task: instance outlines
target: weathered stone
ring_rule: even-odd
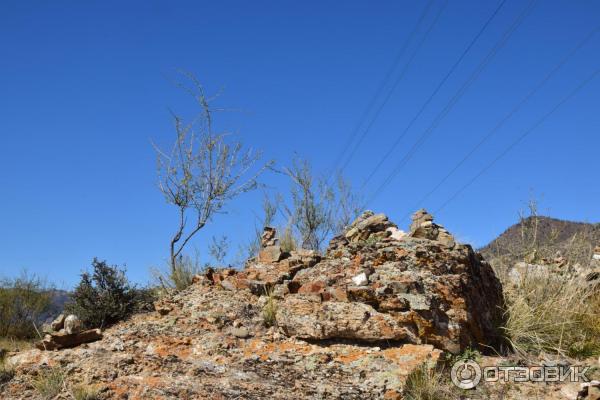
[[[50,334],[46,335],[40,342],[36,343],[36,347],[41,350],[53,350],[74,347],[84,343],[88,343],[102,339],[102,334],[100,329],[94,329],[90,330],[84,331],[78,333]]]
[[[323,292],[326,286],[327,286],[325,282],[321,281],[317,281],[313,282],[309,282],[299,288],[298,293],[302,294],[303,293],[319,293]]]
[[[66,334],[72,335],[77,333],[81,331],[81,322],[79,318],[75,315],[71,314],[66,317],[64,321],[64,327]]]
[[[387,228],[396,226],[390,222],[385,214],[375,214],[371,211],[366,211],[353,222],[343,236],[351,242],[355,242],[367,239],[372,233],[385,232]]]
[[[273,246],[277,245],[278,241],[276,237],[276,229],[271,227],[265,227],[262,234],[261,235],[261,243],[260,241],[261,248],[264,248],[269,246]]]
[[[418,238],[411,235],[398,240],[387,236],[381,237],[367,245],[337,238],[330,246],[326,258],[314,266],[298,272],[292,282],[299,287],[310,287],[313,282],[326,283],[326,287],[319,286],[318,290],[324,303],[337,301],[368,304],[381,314],[393,319],[401,332],[407,326],[415,327],[420,341],[434,344],[441,349],[455,353],[469,347],[477,347],[484,351],[488,346],[499,347],[503,342],[499,327],[503,320],[503,298],[501,285],[490,266],[467,245],[456,244],[452,236],[444,228],[433,223],[433,217],[422,211],[413,219],[419,222],[418,228],[436,235],[429,238]],[[345,315],[329,314],[331,325],[345,325]],[[350,229],[354,228],[375,215],[360,216]],[[352,237],[365,237],[364,233],[354,232]],[[363,340],[358,334],[353,339]],[[312,323],[316,321],[303,320]]]
[[[158,301],[154,303],[155,311],[156,311],[161,315],[166,315],[170,313],[173,309],[170,305],[166,304],[165,305],[162,301]]]
[[[389,232],[389,237],[395,240],[401,240],[408,235],[407,234],[407,233],[395,227],[390,227],[385,230],[388,232]]]
[[[357,286],[362,286],[368,284],[368,279],[365,273],[364,272],[357,275],[352,278],[352,282]]]
[[[390,315],[380,313],[367,304],[353,302],[349,303],[332,301],[328,302],[320,302],[313,297],[298,294],[287,296],[277,311],[277,322],[287,335],[294,336],[305,339],[319,339],[342,338],[357,339],[365,341],[402,340],[408,343],[421,343],[411,324],[401,324]]]
[[[259,251],[258,262],[265,263],[272,263],[280,261],[284,258],[284,252],[282,251],[280,246],[276,245],[272,245],[263,248]]]
[[[426,210],[422,209],[415,212],[412,216],[412,222],[410,228],[410,237],[432,240],[437,241],[451,248],[455,246],[456,244],[454,237],[443,227],[433,222],[433,217]]]
[[[237,327],[233,329],[232,330],[231,332],[233,336],[244,339],[250,337],[250,334],[247,328],[243,327]]]
[[[58,331],[64,327],[64,324],[66,316],[64,313],[62,313],[56,317],[51,323],[51,327],[53,331]]]

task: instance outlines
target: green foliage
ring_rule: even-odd
[[[34,322],[37,323],[42,315],[50,310],[51,304],[51,293],[44,282],[39,278],[34,275],[29,275],[24,271],[19,278],[11,279],[6,279],[0,282],[0,337],[9,337],[21,339],[31,338],[35,336]]]
[[[52,368],[45,370],[41,370],[35,378],[31,382],[32,387],[34,388],[43,399],[49,400],[54,398],[61,392],[65,385],[65,373],[59,368]]]
[[[454,362],[463,361],[476,361],[476,362],[481,360],[481,353],[476,349],[469,347],[468,347],[461,353],[454,358]]]
[[[124,270],[117,267],[108,265],[105,261],[100,261],[95,258],[92,263],[93,273],[85,272],[81,275],[81,279],[72,296],[72,301],[65,305],[65,312],[77,315],[85,327],[90,328],[104,327],[115,323],[128,317],[133,313],[150,309],[154,296],[151,290],[139,289],[129,283]]]

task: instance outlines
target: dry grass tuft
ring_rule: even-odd
[[[600,288],[587,285],[579,279],[550,274],[544,276],[536,274],[523,277],[519,285],[513,286],[506,285],[507,319],[504,331],[513,347],[519,354],[549,352],[571,356],[584,357],[596,354],[600,351]]]
[[[449,382],[444,370],[433,367],[427,363],[423,364],[410,373],[407,378],[403,392],[404,397],[408,400],[449,400],[457,398],[456,393],[454,389]]]
[[[98,400],[100,397],[100,390],[96,386],[80,384],[75,386],[71,389],[71,395],[74,400]]]
[[[59,368],[55,367],[50,369],[40,371],[37,376],[31,381],[31,385],[43,399],[49,400],[54,398],[65,388],[65,373]]]
[[[265,295],[267,296],[267,300],[265,305],[262,311],[264,324],[269,327],[276,325],[277,302],[274,295],[272,287],[271,289],[265,289]]]

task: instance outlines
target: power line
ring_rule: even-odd
[[[362,133],[358,141],[352,149],[347,159],[340,169],[342,172],[347,167],[354,155],[364,140],[380,114],[391,98],[392,95],[411,65],[419,51],[436,24],[449,1],[445,0],[443,5],[438,12],[422,38],[412,53],[409,59],[388,92],[384,100],[377,109],[375,113],[370,120],[366,128]]]
[[[410,149],[371,197],[368,202],[369,203],[379,195],[391,182],[419,149],[426,140],[448,114],[481,73],[489,64],[501,47],[505,45],[509,38],[533,9],[538,0],[531,0],[527,6],[504,33],[502,37],[491,50],[461,87],[454,95],[440,113],[436,117],[432,123],[419,137],[416,143]]]
[[[468,182],[464,185],[439,207],[435,212],[436,215],[442,210],[459,195],[479,178],[495,165],[495,164],[515,147],[537,128],[563,105],[576,95],[579,91],[593,80],[600,72],[600,68],[592,73],[589,77],[584,80],[572,91],[558,103],[548,112],[514,141],[501,153]]]
[[[388,84],[404,55],[409,44],[413,39],[422,24],[432,5],[435,0],[429,0],[418,19],[414,28],[406,38],[400,50],[397,54],[391,66],[367,106],[363,111],[342,151],[340,152],[333,165],[333,172],[335,172],[360,130],[368,116],[372,111],[374,106]]]
[[[397,138],[384,156],[378,163],[363,183],[362,187],[364,188],[383,164],[393,153],[400,142],[411,128],[443,86],[478,40],[506,2],[506,0],[502,0],[493,12],[467,46],[462,53],[423,104],[415,116],[411,119],[409,123]]]
[[[600,30],[600,26],[598,26],[587,35],[551,69],[547,75],[516,105],[512,109],[509,113],[505,116],[491,129],[489,133],[478,142],[432,189],[423,196],[412,209],[417,209],[421,205],[438,189],[486,142],[499,130],[500,130],[509,119],[520,110],[522,106],[526,104],[561,68]],[[411,214],[409,213],[403,218],[406,219]]]

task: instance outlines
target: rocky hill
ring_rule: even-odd
[[[497,328],[502,321],[502,287],[489,265],[470,246],[460,244],[425,211],[414,214],[410,233],[401,232],[385,215],[367,212],[357,219],[344,234],[332,240],[325,255],[303,250],[286,253],[279,246],[273,229],[265,229],[259,257],[249,260],[244,270],[209,270],[195,277],[193,286],[158,300],[155,312],[137,315],[102,332],[98,341],[56,351],[32,350],[8,355],[8,361],[17,368],[14,378],[0,388],[0,399],[36,399],[38,395],[30,381],[48,368],[60,368],[66,376],[65,396],[70,385],[81,383],[98,385],[104,399],[288,399],[295,398],[392,399],[401,398],[407,376],[419,366],[436,364],[443,353],[456,354],[470,347],[484,351],[498,349],[503,345]]]
[[[578,263],[585,266],[591,260],[594,248],[600,244],[600,224],[568,221],[542,216],[531,216],[511,226],[497,238],[479,250],[487,260],[493,262],[500,257],[506,257],[509,264],[520,261],[527,257],[552,258],[558,252],[567,257],[571,263]],[[535,251],[540,254],[530,254]]]

